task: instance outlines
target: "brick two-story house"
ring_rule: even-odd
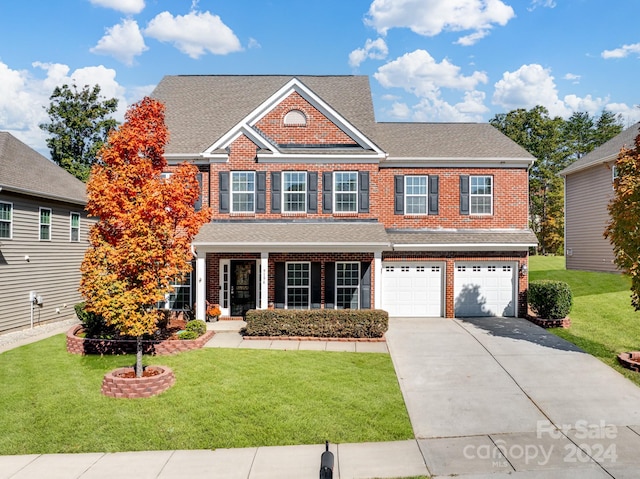
[[[192,244],[196,253],[195,272],[189,282],[178,289],[176,307],[195,302],[197,317],[203,318],[206,302],[220,304],[223,315],[238,316],[253,308],[382,308],[394,316],[524,316],[526,307],[528,248],[536,244],[535,236],[528,228],[528,170],[534,158],[489,124],[376,123],[367,76],[167,76],[151,95],[165,103],[170,139],[165,152],[170,165],[186,160],[199,165],[203,203],[213,208],[213,221],[203,226]]]

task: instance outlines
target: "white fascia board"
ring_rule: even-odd
[[[275,154],[258,155],[258,163],[299,163],[303,164],[307,163],[332,164],[336,163],[336,160],[341,160],[341,162],[358,163],[368,164],[371,163],[378,164],[380,160],[379,156],[369,155],[357,155],[339,154],[335,155],[321,154],[314,155],[310,154],[299,155],[297,154]]]
[[[218,141],[206,150],[202,155],[205,158],[218,158],[222,156],[228,156],[212,153],[214,151],[225,148],[232,144],[238,138],[243,135],[247,136],[252,141],[258,145],[258,148],[262,148],[272,150],[274,149],[273,145],[268,142],[261,136],[252,129],[243,124],[240,124],[228,133],[233,133],[228,137],[228,141],[223,145],[218,145]]]
[[[198,253],[206,253],[210,252],[221,253],[255,253],[259,252],[278,253],[296,252],[327,253],[345,252],[350,253],[366,252],[373,253],[390,250],[390,243],[384,243],[306,243],[269,243],[259,242],[237,243],[220,243],[194,242],[193,246],[197,249]]]
[[[188,153],[175,153],[173,154],[165,154],[164,156],[168,163],[172,165],[186,161],[191,162],[195,164],[207,164],[208,160],[203,157],[202,154],[198,153],[186,154]]]
[[[616,160],[619,154],[620,153],[614,153],[616,154],[611,154],[596,161],[592,162],[582,165],[574,167],[575,164],[570,166],[563,170],[558,173],[558,176],[565,177],[568,175],[578,172],[601,165],[605,165],[608,163]]]
[[[432,251],[436,252],[443,251],[457,251],[455,252],[469,251],[526,251],[531,247],[538,246],[533,243],[514,243],[510,244],[498,243],[493,243],[471,244],[467,243],[461,244],[438,244],[434,243],[424,244],[396,244],[393,244],[393,251]]]
[[[293,78],[264,102],[252,111],[235,126],[224,135],[205,151],[205,155],[210,152],[220,148],[225,148],[231,144],[238,136],[238,132],[243,128],[250,130],[282,100],[291,93],[295,91],[312,104],[322,113],[339,126],[344,128],[352,136],[357,139],[359,143],[368,149],[371,149],[382,155],[385,153],[361,133],[352,125],[326,104],[310,90],[301,83],[297,78]],[[269,144],[268,148],[273,150],[273,145]]]
[[[486,158],[452,157],[448,158],[440,157],[435,158],[425,157],[420,158],[400,157],[389,157],[385,161],[380,163],[380,168],[391,168],[402,167],[409,168],[432,167],[451,167],[462,168],[466,167],[471,168],[483,167],[500,168],[530,168],[534,163],[536,159],[518,158]]]

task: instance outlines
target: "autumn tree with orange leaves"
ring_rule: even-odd
[[[195,212],[194,206],[199,196],[199,186],[196,176],[198,168],[185,162],[174,170],[169,178],[162,178],[161,174],[167,165],[164,155],[164,147],[168,139],[168,130],[164,121],[164,105],[158,101],[147,97],[129,108],[123,124],[109,135],[107,143],[98,153],[102,163],[94,165],[87,186],[88,201],[86,208],[89,215],[98,218],[89,235],[90,246],[84,257],[80,290],[86,301],[86,310],[102,316],[106,323],[116,327],[122,335],[138,338],[136,376],[142,376],[142,336],[156,331],[161,312],[155,306],[172,290],[171,281],[190,272],[191,241],[203,224],[209,221],[211,214],[207,207]]]

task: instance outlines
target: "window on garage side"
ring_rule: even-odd
[[[306,212],[307,208],[306,204],[307,190],[307,171],[303,172],[283,172],[283,212]]]
[[[286,307],[289,309],[309,309],[310,299],[310,285],[311,287],[310,276],[311,264],[308,262],[288,262],[286,265]]]
[[[492,205],[493,193],[492,176],[470,176],[470,214],[488,215],[492,214]]]
[[[51,220],[52,212],[50,208],[40,208],[39,213],[39,239],[47,241],[51,240]]]
[[[70,214],[70,242],[79,242],[80,230],[80,213],[72,212]]]
[[[336,305],[337,309],[359,309],[360,269],[360,262],[336,262]]]
[[[428,195],[427,176],[405,176],[405,214],[411,215],[414,214],[427,214]]]
[[[5,202],[0,202],[0,239],[12,239],[12,222],[13,204]]]

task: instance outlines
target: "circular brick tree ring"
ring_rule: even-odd
[[[636,372],[640,372],[640,351],[634,351],[630,352],[621,353],[617,356],[620,364],[625,367]]]
[[[119,368],[112,371],[106,374],[103,379],[101,391],[103,395],[118,398],[144,398],[154,396],[163,392],[170,388],[175,382],[175,376],[173,372],[169,367],[163,366],[149,366],[144,369],[151,375],[140,377],[135,377],[135,370],[131,367]],[[133,372],[134,377],[127,377]]]

